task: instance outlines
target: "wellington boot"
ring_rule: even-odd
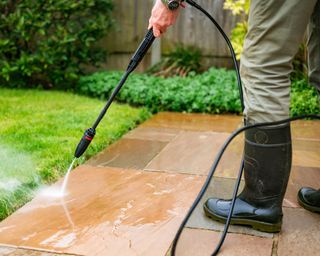
[[[271,126],[263,128],[254,128],[247,131],[245,137],[245,159],[244,170],[245,186],[241,194],[237,197],[232,217],[231,224],[246,225],[250,226],[255,229],[266,232],[279,232],[282,224],[282,204],[290,173],[291,167],[292,151],[290,125],[288,124],[281,126]],[[224,223],[229,213],[231,204],[231,200],[224,200],[216,198],[209,198],[204,205],[204,210],[206,215],[213,219]]]
[[[302,187],[298,193],[298,201],[301,206],[310,211],[320,213],[320,189],[318,190],[312,188],[304,187],[303,189]]]

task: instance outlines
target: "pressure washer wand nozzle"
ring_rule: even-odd
[[[102,120],[110,106],[119,92],[123,85],[126,81],[131,72],[133,72],[139,64],[145,55],[155,39],[153,33],[153,29],[150,29],[147,33],[144,39],[132,57],[129,64],[127,69],[119,83],[112,93],[105,106],[100,113],[98,117],[92,127],[92,128],[86,130],[77,147],[75,153],[75,157],[78,158],[82,156],[90,144],[93,139],[95,135],[96,131],[95,131],[101,120]]]
[[[95,129],[91,128],[90,128],[86,130],[77,147],[74,156],[77,158],[81,157],[88,147],[93,139],[95,135]]]

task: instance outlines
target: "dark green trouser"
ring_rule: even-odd
[[[275,121],[289,117],[290,91],[290,84],[289,75],[292,70],[292,61],[304,36],[305,32],[308,26],[309,76],[310,82],[320,90],[320,0],[251,0],[251,4],[249,18],[249,26],[248,33],[245,40],[243,54],[241,58],[241,73],[244,85],[245,115],[249,123]]]

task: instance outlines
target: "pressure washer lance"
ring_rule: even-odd
[[[130,74],[134,71],[141,61],[145,55],[155,39],[152,28],[147,33],[144,39],[135,53],[131,59],[126,71],[123,76],[119,83],[115,89],[95,122],[92,127],[86,130],[77,147],[74,155],[77,159],[82,156],[92,141],[96,133],[96,129],[100,122],[103,118],[112,103]]]
[[[96,133],[96,129],[100,122],[103,118],[112,103],[130,74],[134,71],[141,61],[154,41],[155,39],[152,27],[147,33],[144,39],[132,57],[127,69],[122,78],[110,97],[105,106],[99,115],[92,127],[86,130],[77,147],[74,155],[77,159],[82,156],[92,141]],[[178,8],[183,0],[163,0],[170,10],[174,10]]]

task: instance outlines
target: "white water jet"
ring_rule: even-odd
[[[65,196],[65,192],[68,182],[70,173],[76,160],[76,158],[74,158],[67,172],[62,185],[61,192],[60,192],[63,198],[64,194]]]

